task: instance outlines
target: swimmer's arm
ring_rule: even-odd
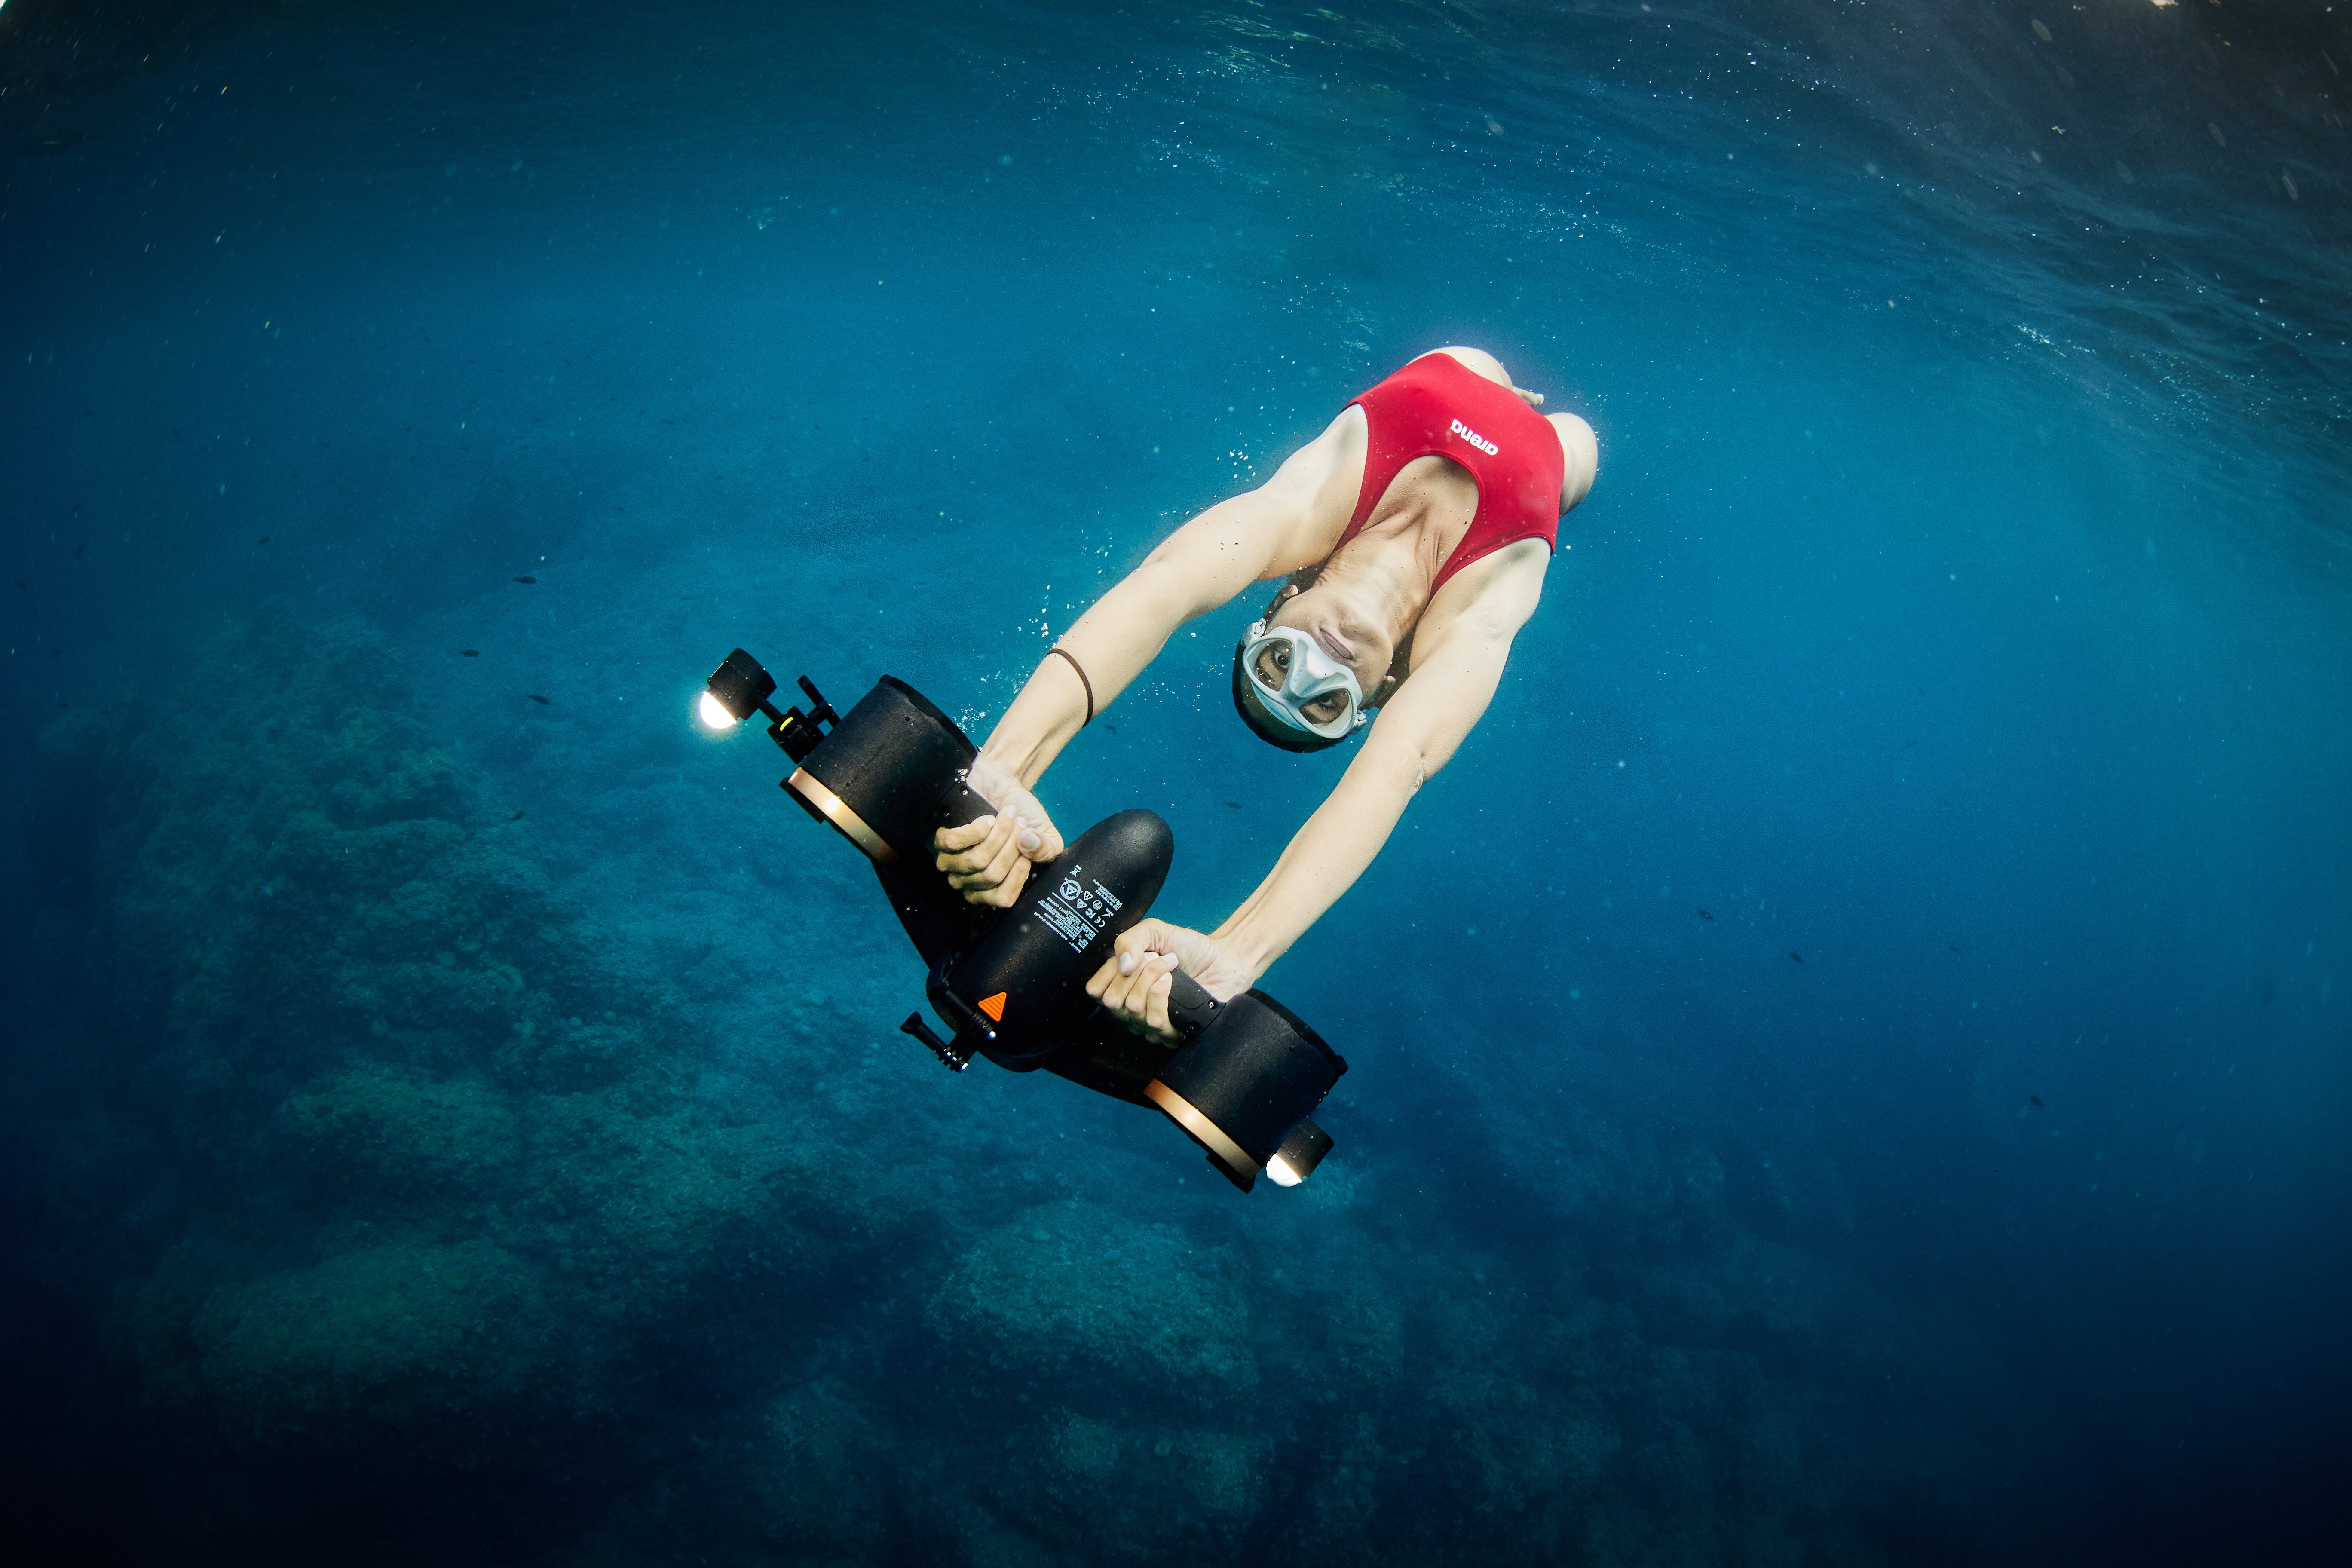
[[[1181,624],[1220,606],[1257,582],[1311,562],[1318,515],[1335,504],[1339,488],[1330,480],[1344,437],[1345,417],[1292,456],[1263,487],[1219,503],[1185,523],[1091,606],[1056,643],[1085,668],[1085,684],[1066,658],[1046,657],[981,749],[982,756],[1031,788],[1087,721],[1087,685],[1091,684],[1094,710],[1098,716],[1150,663]]]
[[[1338,786],[1293,838],[1265,881],[1212,935],[1250,977],[1236,991],[1254,982],[1348,889],[1377,857],[1416,791],[1447,763],[1486,710],[1499,684],[1513,640],[1539,599],[1549,552],[1538,547],[1498,566],[1473,604],[1446,620],[1429,647],[1416,647],[1412,673],[1373,724]]]
[[[1091,607],[1058,643],[1076,661],[1046,656],[995,727],[967,775],[967,783],[997,808],[992,817],[935,833],[936,863],[969,902],[1008,908],[1025,883],[1029,864],[1059,855],[1064,842],[1033,790],[1045,771],[1087,721],[1089,689],[1096,714],[1108,708],[1182,623],[1222,605],[1256,581],[1294,570],[1327,553],[1355,500],[1346,476],[1360,472],[1363,417],[1352,408],[1283,464],[1264,487],[1214,506],[1181,527]]]

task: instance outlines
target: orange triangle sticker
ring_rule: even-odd
[[[977,1008],[993,1023],[1002,1022],[1007,994],[1003,992],[1000,992],[979,1002]]]

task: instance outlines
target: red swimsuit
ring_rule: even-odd
[[[1362,487],[1353,516],[1334,550],[1343,547],[1360,531],[1399,470],[1407,463],[1426,455],[1441,455],[1468,469],[1477,485],[1477,507],[1468,530],[1445,560],[1432,584],[1433,598],[1452,575],[1483,557],[1523,539],[1539,538],[1555,549],[1566,458],[1555,428],[1509,388],[1480,375],[1449,355],[1433,353],[1412,362],[1350,402],[1365,408],[1368,445]]]

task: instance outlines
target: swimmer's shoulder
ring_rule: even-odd
[[[1589,422],[1573,414],[1557,413],[1544,416],[1560,440],[1564,462],[1560,513],[1565,514],[1585,500],[1597,478],[1598,456],[1597,436]]]

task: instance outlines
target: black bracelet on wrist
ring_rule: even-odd
[[[1057,655],[1065,659],[1077,675],[1085,690],[1087,708],[1087,715],[1081,725],[1082,729],[1090,723],[1095,712],[1095,704],[1090,680],[1082,666],[1067,650],[1057,645],[1049,650],[1049,657]]]

